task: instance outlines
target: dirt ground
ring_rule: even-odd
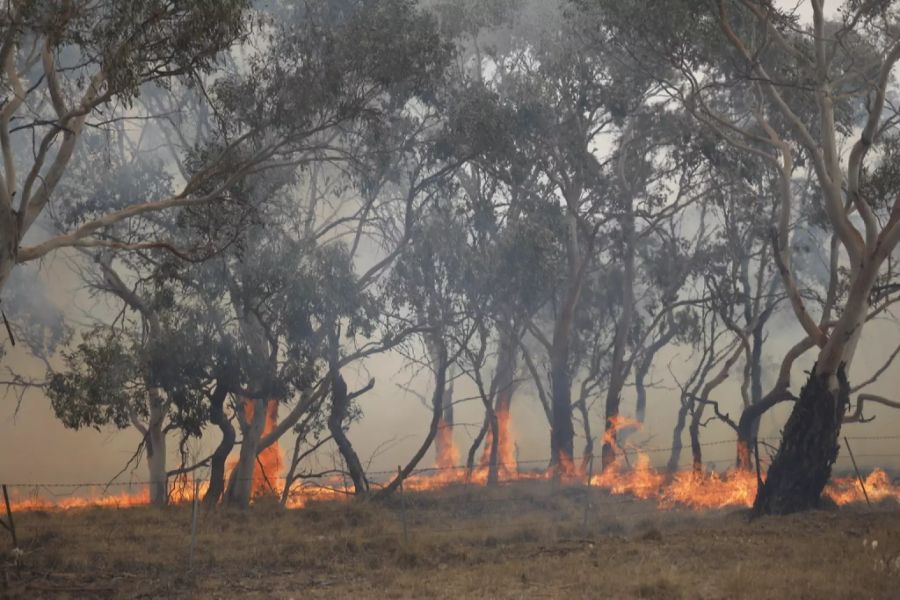
[[[193,562],[191,566],[191,508],[187,506],[20,513],[15,519],[23,554],[21,567],[15,567],[7,534],[0,530],[0,598],[647,598],[651,599],[736,598],[900,598],[900,507],[894,504],[855,506],[750,522],[744,510],[697,513],[685,510],[658,510],[652,503],[533,481],[492,490],[463,488],[415,494],[385,502],[318,503],[301,510],[283,510],[265,499],[243,512],[220,510],[200,514]]]

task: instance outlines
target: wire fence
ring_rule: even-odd
[[[130,479],[126,481],[58,482],[3,482],[12,492],[12,506],[21,508],[63,508],[88,506],[92,504],[124,506],[149,502],[148,489],[161,483],[147,480]],[[254,476],[253,481],[284,499],[288,506],[298,507],[317,500],[338,500],[353,496],[354,489],[347,474],[335,474],[314,479],[289,478],[264,473],[262,478]],[[458,484],[463,486],[482,487],[486,482],[487,466],[477,463],[471,468],[465,465],[423,467],[412,470],[405,478],[407,492],[417,492]],[[500,486],[514,484],[530,479],[547,479],[550,472],[550,457],[497,463],[498,480],[494,483]],[[675,447],[650,447],[631,446],[619,448],[621,471],[626,472],[634,467],[636,459],[641,455],[650,458],[649,467],[665,475],[669,470],[668,461],[652,460],[660,454],[671,454]],[[170,476],[167,481],[168,497],[174,502],[192,501],[192,491],[198,481],[202,492],[206,491],[210,481],[194,472]],[[853,454],[866,470],[876,466],[900,466],[900,443],[896,451],[859,452]],[[589,460],[595,459],[598,465],[601,456],[581,457],[574,461],[573,470],[561,478],[565,484],[587,484]],[[376,492],[398,476],[395,470],[371,470],[365,472],[371,492]],[[759,437],[761,467],[765,472],[779,437]],[[679,449],[681,454],[677,470],[691,469],[694,460],[690,444],[684,444]],[[900,434],[846,437],[851,442],[900,440]],[[714,472],[720,464],[725,472],[734,463],[733,459],[718,458],[711,460],[704,458],[706,470]],[[843,452],[836,459],[836,472],[850,473],[853,466],[850,454]],[[736,444],[734,438],[700,443],[701,449]],[[287,493],[282,494],[289,480],[291,485]],[[602,474],[593,471],[594,479]]]
[[[672,452],[673,448],[635,448],[619,449],[630,460],[621,462],[617,473],[593,471],[590,457],[576,461],[577,468],[566,476],[552,477],[548,458],[497,464],[498,482],[486,486],[485,466],[429,467],[413,470],[394,493],[374,503],[378,490],[398,476],[396,470],[368,471],[372,494],[355,497],[351,483],[339,475],[323,481],[308,481],[284,492],[285,477],[267,477],[271,495],[303,510],[294,513],[334,539],[351,538],[358,523],[373,522],[357,516],[372,510],[381,532],[405,544],[415,540],[442,540],[447,536],[489,544],[550,539],[580,542],[666,522],[701,518],[711,510],[736,510],[749,508],[756,494],[756,471],[725,474],[706,469],[699,477],[679,477],[634,461],[635,455],[651,456]],[[11,490],[6,519],[0,518],[0,529],[15,530],[13,515],[43,509],[92,507],[123,507],[148,504],[150,481],[103,482],[14,482],[4,484],[4,493]],[[197,536],[216,536],[216,519],[200,507],[209,481],[192,472],[167,485],[172,504],[191,504],[190,522],[175,519],[191,542],[185,542],[185,556],[193,569]],[[826,491],[826,495],[863,502],[856,488],[864,486],[865,476],[852,470],[851,457],[842,451],[834,471],[846,475]],[[900,440],[899,436],[848,436],[848,443],[875,442],[872,452],[855,453],[856,460],[900,458],[900,443],[893,453],[886,442]],[[900,500],[900,486],[888,476],[887,486],[865,492],[865,501]],[[693,460],[689,443],[683,446],[680,467],[690,473]],[[732,439],[701,443],[701,448],[736,444]],[[763,472],[770,457],[760,451]],[[759,438],[759,443],[779,441],[773,438]],[[301,526],[298,535],[312,535]],[[261,506],[275,504],[257,499]],[[25,521],[26,530],[34,522]]]

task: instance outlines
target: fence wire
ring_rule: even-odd
[[[51,507],[55,504],[66,505],[66,501],[102,504],[115,492],[127,494],[133,490],[135,495],[146,494],[148,487],[159,483],[146,480],[101,482],[17,482],[5,483],[9,489],[16,491],[14,504],[20,504],[30,499],[40,501],[47,497],[46,506]],[[483,477],[488,466],[477,464],[473,468],[463,465],[443,467],[425,467],[412,470],[404,479],[408,487],[406,495],[409,499],[417,492],[429,487],[432,481],[439,482],[434,487],[456,484],[477,489],[484,487]],[[338,474],[318,480],[292,480],[286,498],[292,501],[306,499],[311,502],[316,500],[316,491],[331,494],[326,499],[333,500],[354,495],[347,477]],[[514,485],[527,481],[532,474],[536,480],[543,476],[551,462],[549,458],[518,460],[510,463],[500,462],[496,465],[499,476],[497,487]],[[684,454],[678,464],[679,471],[693,465],[690,443],[679,447],[647,447],[631,446],[618,449],[625,459],[622,472],[627,473],[635,456],[670,453],[677,448]],[[168,489],[170,496],[183,502],[191,500],[190,488],[196,481],[208,485],[209,480],[192,473],[184,473],[168,478]],[[366,471],[374,494],[389,483],[398,475],[396,470]],[[596,455],[572,461],[577,465],[575,474],[566,478],[567,483],[585,483],[587,476],[582,466],[587,464],[589,458],[600,460],[600,456]],[[266,475],[265,482],[273,492],[281,495],[290,477]],[[900,452],[856,452],[858,460],[900,458]],[[848,441],[873,441],[900,440],[900,435],[847,436]],[[701,448],[737,444],[734,438],[700,443]],[[849,471],[852,467],[850,455],[843,453],[836,458],[840,468]],[[478,500],[484,503],[517,503],[516,499],[503,498]],[[772,457],[760,452],[760,461],[765,469]],[[780,438],[757,438],[759,442],[779,442]],[[87,497],[79,495],[92,490],[102,490],[100,494],[92,494]],[[712,465],[724,463],[723,458],[705,462]],[[662,475],[666,467],[651,466]],[[514,470],[516,475],[509,478],[508,473]],[[239,481],[255,480],[248,478]]]

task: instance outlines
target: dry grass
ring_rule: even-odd
[[[21,573],[6,565],[6,585],[0,576],[0,597],[247,598],[523,598],[896,598],[900,589],[900,572],[890,563],[900,552],[900,513],[895,506],[857,507],[748,522],[743,511],[710,512],[656,511],[652,504],[597,494],[584,527],[585,490],[532,481],[491,490],[459,488],[406,496],[409,541],[404,541],[399,498],[382,504],[358,502],[321,504],[286,512],[263,500],[244,513],[222,510],[200,516],[194,570],[189,569],[190,507],[97,509],[52,513],[22,513],[16,518],[21,544],[27,552]],[[0,549],[6,562],[10,542],[0,537]]]

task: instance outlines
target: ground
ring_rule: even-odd
[[[220,510],[199,514],[193,567],[190,563],[191,506],[88,509],[17,514],[16,523],[24,553],[22,568],[12,566],[9,541],[0,530],[4,569],[0,576],[0,597],[23,598],[661,598],[900,598],[900,508],[895,504],[849,506],[791,516],[749,521],[745,509],[698,513],[686,510],[658,510],[654,504],[608,494],[544,482],[523,482],[493,490],[463,487],[411,494],[385,502],[321,502],[299,510],[281,510],[274,501],[262,500],[245,512]]]

